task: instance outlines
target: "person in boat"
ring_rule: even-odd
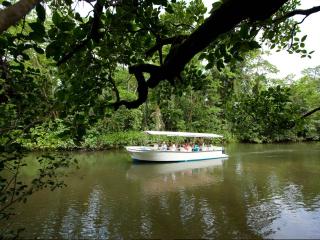
[[[206,142],[202,142],[202,144],[200,146],[200,151],[207,151],[208,149],[205,143]]]
[[[182,147],[183,147],[185,151],[188,151],[187,142],[185,141]]]
[[[154,150],[159,150],[159,146],[158,143],[155,143],[153,147]]]
[[[195,143],[192,149],[192,151],[197,152],[200,150],[198,143]]]
[[[177,151],[176,145],[174,143],[170,143],[169,149],[167,150],[172,151]]]
[[[185,144],[181,145],[183,144],[179,145],[179,149],[178,147],[179,151],[184,152],[188,151],[187,150],[186,145]]]
[[[167,145],[164,141],[161,146],[160,150],[165,151],[167,150]]]
[[[192,152],[192,145],[191,147],[192,143],[187,143],[187,152]]]
[[[213,143],[212,145],[211,143],[208,147],[208,151],[213,151],[214,149]]]

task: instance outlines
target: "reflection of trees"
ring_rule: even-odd
[[[277,145],[278,149],[274,146],[270,146],[269,150],[267,145],[263,147],[260,152],[253,148],[246,146],[245,147],[250,149],[249,154],[240,157],[234,164],[235,176],[240,176],[233,182],[240,187],[243,195],[246,200],[248,224],[250,227],[264,236],[269,236],[272,232],[272,224],[274,220],[282,217],[280,212],[285,211],[294,211],[301,208],[306,209],[313,210],[320,207],[319,197],[320,183],[316,180],[320,167],[318,162],[319,154],[316,152],[309,152],[299,148],[307,148],[311,145],[295,145],[294,149],[289,145]],[[237,171],[236,164],[241,164],[241,172]],[[280,221],[286,221],[285,219]]]
[[[99,153],[93,154],[82,154],[79,159],[80,169],[74,173],[73,178],[67,180],[68,189],[57,190],[54,195],[44,192],[35,193],[34,205],[39,206],[52,205],[54,209],[42,207],[39,219],[50,217],[52,231],[41,230],[44,225],[49,225],[49,220],[45,222],[36,222],[39,226],[36,235],[45,238],[51,237],[90,238],[165,238],[221,238],[225,239],[236,238],[250,238],[257,239],[270,236],[277,230],[273,224],[283,217],[282,209],[309,208],[319,208],[319,193],[318,182],[309,180],[314,176],[312,172],[318,170],[317,166],[311,162],[312,170],[308,166],[307,160],[297,157],[303,163],[293,164],[292,154],[287,155],[287,160],[278,151],[271,154],[261,154],[257,153],[243,154],[226,160],[221,167],[204,168],[183,172],[174,172],[175,178],[171,178],[172,173],[157,175],[148,174],[142,171],[141,177],[131,178],[128,174],[131,165],[126,154]],[[312,174],[301,181],[301,176],[294,173],[295,169],[300,169],[300,174]],[[161,190],[157,191],[150,187],[150,182]],[[165,177],[170,178],[171,182],[165,181]]]
[[[15,237],[24,229],[22,228],[14,230],[14,229],[7,228],[5,223],[11,216],[15,215],[15,208],[17,204],[23,202],[24,204],[31,195],[40,190],[48,188],[52,191],[65,185],[61,177],[65,175],[62,169],[71,167],[75,162],[66,156],[61,155],[42,155],[38,157],[35,166],[29,166],[28,170],[33,169],[34,173],[31,179],[22,175],[28,174],[26,166],[31,161],[21,153],[17,152],[15,153],[1,153],[0,156],[1,171],[0,182],[0,239],[3,237]]]

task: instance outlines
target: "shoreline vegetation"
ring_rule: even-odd
[[[26,150],[34,152],[39,151],[99,151],[115,149],[122,149],[126,146],[135,145],[149,145],[154,143],[169,142],[173,142],[182,143],[186,140],[193,141],[191,138],[158,136],[151,136],[146,134],[141,131],[130,131],[126,132],[119,132],[96,134],[88,133],[90,134],[85,135],[83,141],[77,144],[70,137],[60,136],[52,132],[48,132],[42,135],[37,135],[32,138],[24,139],[20,139],[19,142]],[[320,142],[316,139],[295,138],[293,139],[282,139],[278,141],[270,141],[266,142],[258,141],[238,141],[233,134],[225,134],[223,138],[209,139],[205,139],[205,142],[210,143],[223,145],[233,143],[263,144],[282,143],[312,142]]]

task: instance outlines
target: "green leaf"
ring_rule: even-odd
[[[48,36],[51,38],[55,38],[58,32],[57,28],[54,27],[52,28],[48,31]]]
[[[12,5],[11,3],[7,1],[3,1],[2,4],[3,6],[8,7]]]
[[[206,65],[205,69],[208,70],[212,69],[213,68],[213,64],[214,63],[210,62]]]
[[[62,21],[64,22],[60,22],[62,23],[57,25],[57,26],[60,30],[65,31],[70,31],[74,29],[75,25],[75,23],[68,21]]]
[[[156,5],[168,6],[167,5],[167,0],[153,0],[152,3]]]
[[[172,9],[172,5],[167,5],[169,6],[165,8],[166,12],[170,13],[168,14],[173,14],[174,12],[173,7]]]
[[[37,46],[36,44],[34,47],[33,47],[36,52],[40,54],[44,54],[45,52],[42,48]]]
[[[78,27],[73,30],[74,36],[78,39],[82,39],[86,37],[87,33],[87,32],[82,29],[81,27]]]
[[[219,59],[217,62],[217,69],[220,71],[225,67],[223,62],[222,59]]]
[[[225,62],[227,63],[231,62],[232,56],[231,54],[227,54],[223,57],[225,58]]]
[[[0,37],[0,44],[1,48],[3,48],[7,46],[8,42],[6,38]]]
[[[45,34],[45,26],[44,28],[43,23],[39,22],[31,22],[33,23],[29,23],[29,25],[34,32],[42,36]]]
[[[261,48],[260,44],[258,42],[254,41],[250,41],[249,43],[248,41],[248,44],[250,48],[250,50],[255,49]]]
[[[301,42],[304,42],[306,40],[307,36],[308,35],[304,35],[301,39]]]
[[[239,33],[241,38],[247,38],[248,36],[249,28],[247,24],[243,24],[241,27],[241,28]]]
[[[136,26],[133,22],[128,22],[126,25],[127,28],[129,32],[131,32],[136,31],[137,27]]]
[[[207,53],[201,53],[198,58],[200,60],[205,59],[207,55],[205,54]]]
[[[41,5],[40,3],[36,5],[36,10],[38,18],[39,21],[44,22],[46,17],[46,14],[45,9],[42,5],[42,3]]]
[[[51,42],[46,48],[46,55],[49,59],[49,57],[54,57],[59,55],[60,54],[59,50],[60,52],[60,46],[59,42],[55,41]]]
[[[23,64],[18,64],[20,65],[11,66],[11,69],[17,70],[23,72],[25,68]]]
[[[33,41],[41,43],[44,42],[44,34],[40,34],[40,31],[39,33],[37,32],[30,32],[28,36],[30,40],[34,40]]]
[[[56,11],[55,11],[52,16],[52,20],[55,26],[56,24],[56,26],[60,25],[63,20],[59,13]]]
[[[21,53],[22,56],[24,60],[28,61],[29,59],[30,61],[30,57],[25,53]]]
[[[80,14],[78,12],[76,13],[75,14],[75,19],[81,22],[83,22],[83,21]]]

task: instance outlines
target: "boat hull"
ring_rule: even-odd
[[[154,150],[149,147],[139,147],[134,146],[130,147],[125,147],[131,156],[133,160],[139,161],[158,162],[173,162],[192,161],[196,161],[212,159],[221,159],[228,158],[228,155],[224,154],[222,150],[212,151],[185,152],[177,151],[164,151]]]

